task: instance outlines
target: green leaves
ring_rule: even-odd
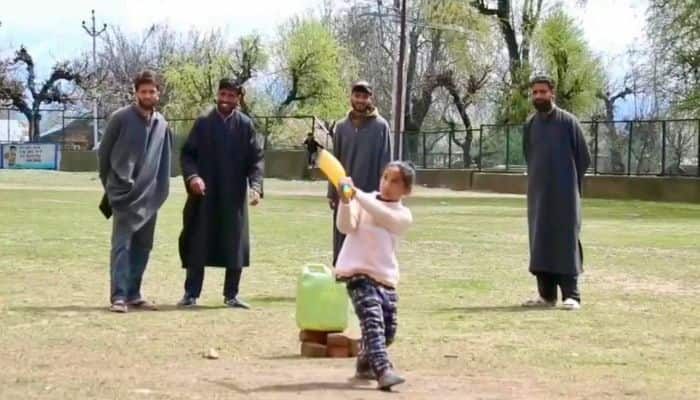
[[[285,96],[280,103],[279,112],[283,114],[312,114],[324,119],[337,118],[345,113],[348,108],[347,95],[348,75],[353,75],[354,63],[348,53],[338,42],[326,26],[316,19],[294,18],[279,30],[281,39],[278,44],[277,53],[279,68],[279,80],[285,90]]]
[[[604,86],[604,73],[600,66],[600,60],[593,54],[584,38],[584,33],[577,25],[575,21],[562,10],[556,10],[543,21],[535,37],[537,68],[545,71],[555,79],[557,86],[557,94],[556,101],[559,106],[578,115],[590,115],[595,109],[597,104],[596,93]]]
[[[191,47],[177,53],[169,60],[164,73],[170,98],[166,111],[181,118],[194,118],[215,102],[219,80],[225,77],[234,79],[243,84],[247,82],[267,66],[268,58],[259,36],[255,35],[241,37],[232,45],[227,44],[220,32],[215,31],[206,35],[193,38]]]
[[[700,0],[650,0],[648,11],[648,24],[647,33],[652,43],[653,58],[659,63],[659,68],[663,78],[662,92],[667,95],[675,111],[696,116],[700,114]]]

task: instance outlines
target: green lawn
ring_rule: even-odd
[[[346,379],[354,372],[352,360],[300,360],[294,318],[296,278],[303,264],[330,260],[330,218],[322,183],[266,181],[268,197],[252,214],[253,267],[245,271],[241,294],[256,307],[250,313],[221,308],[222,271],[209,269],[200,310],[178,310],[171,306],[181,297],[184,274],[179,265],[177,245],[184,195],[176,178],[171,197],[160,214],[155,247],[145,281],[145,295],[166,307],[158,313],[107,314],[109,223],[98,214],[99,187],[92,174],[0,171],[0,399],[57,398],[84,399],[141,398],[366,399],[387,396]],[[409,380],[395,398],[494,399],[603,398],[700,399],[700,205],[592,200],[585,200],[583,237],[587,271],[582,281],[583,309],[579,312],[522,310],[517,304],[534,295],[534,280],[527,272],[527,235],[523,197],[479,195],[422,189],[409,203],[417,222],[402,243],[398,338],[390,353],[397,367]],[[218,348],[222,359],[208,361],[200,355],[209,348]]]

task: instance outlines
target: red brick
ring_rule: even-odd
[[[343,347],[328,347],[327,350],[327,354],[329,357],[336,358],[345,358],[350,357],[349,347],[345,346]]]
[[[302,330],[299,334],[299,341],[303,343],[303,342],[314,343],[325,345],[327,342],[327,337],[328,333],[320,331]]]
[[[326,343],[328,347],[349,347],[350,341],[350,339],[346,336],[342,334],[329,334],[327,337]]]
[[[349,342],[349,352],[351,357],[355,357],[359,354],[360,346],[360,340],[358,339],[350,339]]]
[[[301,355],[304,357],[317,358],[326,357],[328,351],[326,346],[321,344],[306,342],[301,343]]]

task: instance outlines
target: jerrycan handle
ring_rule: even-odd
[[[334,274],[333,273],[326,265],[320,264],[309,264],[304,266],[303,271],[304,274],[321,274],[329,276]]]

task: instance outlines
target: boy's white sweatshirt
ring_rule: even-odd
[[[365,274],[380,283],[392,287],[396,287],[399,279],[399,268],[396,255],[399,237],[409,228],[412,222],[412,215],[409,209],[400,202],[387,202],[378,199],[378,192],[368,193],[357,190],[354,198],[348,203],[339,202],[336,222],[339,231],[347,235],[336,262],[335,275],[340,278],[348,278],[358,274]]]

